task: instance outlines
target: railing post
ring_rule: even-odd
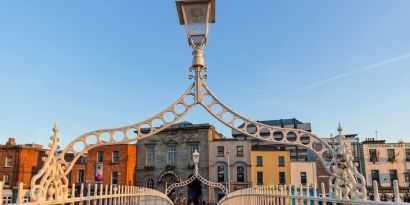
[[[87,205],[90,205],[90,201],[91,191],[91,185],[89,182],[87,185]]]
[[[395,196],[394,201],[396,203],[401,203],[401,200],[399,190],[399,185],[397,180],[394,180],[393,182],[394,196]]]
[[[71,193],[71,197],[69,198],[74,199],[76,197],[75,194],[75,184],[72,184]],[[72,202],[71,201],[71,205],[74,205],[76,203]]]
[[[18,204],[22,204],[24,202],[23,197],[24,192],[23,191],[23,182],[20,182],[18,187],[17,198],[16,203]]]
[[[97,199],[96,199],[98,195],[97,194],[98,189],[98,185],[96,182],[94,185],[94,195],[95,199],[93,201],[93,205],[97,205]]]
[[[378,201],[376,202],[380,201],[379,191],[378,190],[378,183],[375,179],[373,182],[373,191],[374,201]]]
[[[80,192],[80,196],[81,200],[80,201],[80,205],[84,204],[83,203],[84,189],[84,185],[85,184],[81,183]]]
[[[108,184],[105,185],[105,190],[104,195],[108,195]],[[104,205],[108,205],[108,202],[106,201],[108,201],[106,196],[104,199]]]

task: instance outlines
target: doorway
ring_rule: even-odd
[[[193,201],[195,205],[198,205],[198,199],[201,194],[202,196],[202,187],[201,182],[197,179],[196,179],[188,185],[188,201],[190,204],[192,200]]]

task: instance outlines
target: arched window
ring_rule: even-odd
[[[244,166],[237,166],[237,182],[244,182],[245,177]]]
[[[149,178],[146,182],[146,187],[152,189],[154,189],[154,184],[155,184],[153,179],[151,178]]]

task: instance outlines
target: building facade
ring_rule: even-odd
[[[76,162],[68,177],[70,185],[74,184],[77,188],[83,184],[98,184],[131,185],[131,186],[136,185],[135,177],[137,153],[136,145],[132,144],[117,144],[115,145],[103,145],[89,150],[87,154],[79,158]],[[68,153],[65,157],[67,161],[71,161],[73,157],[72,153]]]
[[[232,138],[226,138],[222,139],[215,139],[209,143],[209,181],[218,182],[224,184],[229,190],[233,191],[250,187],[252,185],[251,180],[251,158],[250,154],[251,150],[251,142],[248,140],[243,140]],[[216,188],[211,188],[209,194],[209,204],[216,204],[225,194]]]
[[[361,146],[363,155],[363,169],[365,173],[368,189],[371,193],[372,183],[373,181],[377,181],[379,185],[379,191],[383,193],[390,193],[385,197],[391,197],[391,193],[393,193],[392,185],[394,180],[398,180],[401,193],[409,193],[410,179],[410,143],[386,143],[385,140],[374,140],[373,138],[369,138],[362,142]]]
[[[291,180],[290,167],[290,152],[285,150],[279,150],[275,147],[263,145],[254,145],[251,149],[251,173],[252,185],[271,185],[286,184],[290,184]]]
[[[290,183],[292,185],[308,185],[317,184],[317,171],[316,162],[295,162],[291,161],[290,164],[290,174],[291,172]]]
[[[137,186],[142,186],[155,189],[164,192],[168,186],[174,183],[181,182],[186,180],[194,174],[194,166],[192,156],[196,149],[200,153],[199,164],[199,172],[202,177],[209,179],[209,142],[223,136],[216,132],[214,127],[208,124],[193,124],[186,122],[182,122],[168,128],[153,136],[138,141],[137,145],[139,154],[137,158],[137,172],[136,176],[137,182]],[[209,187],[202,184],[199,180],[195,180],[187,186],[174,189],[169,195],[173,201],[181,192],[188,201],[197,201],[201,194],[208,203],[209,199]]]
[[[5,145],[0,145],[0,181],[4,181],[4,186],[6,190],[4,193],[3,200],[10,203],[15,202],[18,188],[20,182],[23,182],[23,188],[29,191],[31,183],[31,179],[41,168],[43,164],[42,158],[46,156],[46,149],[44,149],[42,145],[32,144],[24,144],[26,145],[17,144],[14,138],[9,138]],[[27,194],[27,196],[25,196],[25,200],[29,199]]]

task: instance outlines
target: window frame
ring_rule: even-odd
[[[5,163],[5,167],[7,167],[8,168],[13,166],[13,161],[14,163],[13,157],[9,156],[7,158],[6,156]]]
[[[263,167],[263,157],[261,156],[256,156],[256,166],[259,167]]]
[[[398,180],[397,170],[389,170],[389,174],[391,186],[393,186],[393,181],[395,180],[399,181]],[[394,173],[394,177],[395,176],[393,180],[392,174]]]
[[[380,184],[380,174],[379,170],[371,170],[370,174],[371,178],[371,185],[374,183],[372,182],[376,180],[373,179],[376,179],[377,183]]]
[[[77,183],[81,183],[80,184],[85,182],[85,169],[78,169],[77,178]]]
[[[118,164],[120,160],[120,158],[119,151],[113,151],[112,154],[112,163]],[[115,152],[117,155],[118,156],[115,156]]]
[[[242,165],[238,166],[237,166],[236,172],[237,171],[236,175],[237,173],[237,182],[245,182],[245,167]],[[241,172],[242,172],[241,174],[239,170],[242,169]],[[242,176],[239,175],[242,174]]]
[[[283,156],[278,156],[278,166],[281,167],[285,167],[285,157]]]
[[[224,156],[225,154],[225,147],[223,146],[217,146],[217,156]]]
[[[244,147],[242,146],[236,146],[236,150],[237,154],[236,152],[237,155],[235,156],[240,156],[240,157],[244,156]]]
[[[145,166],[148,167],[154,167],[155,165],[155,146],[151,145],[147,146],[146,147],[146,151],[145,155],[146,153]]]
[[[104,161],[104,151],[97,151],[97,163],[103,163]]]
[[[10,175],[3,175],[3,179],[4,185],[9,186],[10,184],[10,180],[11,182],[10,177]]]
[[[111,184],[116,185],[120,184],[119,183],[119,172],[117,171],[113,171],[111,174]],[[114,173],[116,173],[116,179],[117,183],[114,183],[114,178],[115,180]]]
[[[174,144],[171,144],[167,145],[167,165],[170,166],[175,166],[176,164],[176,145]]]
[[[263,185],[264,178],[263,173],[262,171],[259,171],[255,174],[257,174],[256,179],[257,177],[256,182],[256,184],[259,185]]]
[[[155,181],[151,178],[149,178],[146,180],[146,184],[145,182],[146,187],[151,189],[155,189]]]
[[[307,179],[307,172],[300,172],[300,177],[301,183],[302,185],[306,185],[308,180]]]
[[[284,172],[279,172],[279,184],[286,184],[286,173]]]
[[[395,155],[396,157],[395,153],[395,149],[387,149],[387,159],[388,161],[392,161],[395,160]]]
[[[220,182],[224,182],[226,181],[225,176],[225,166],[217,166],[217,181]]]

